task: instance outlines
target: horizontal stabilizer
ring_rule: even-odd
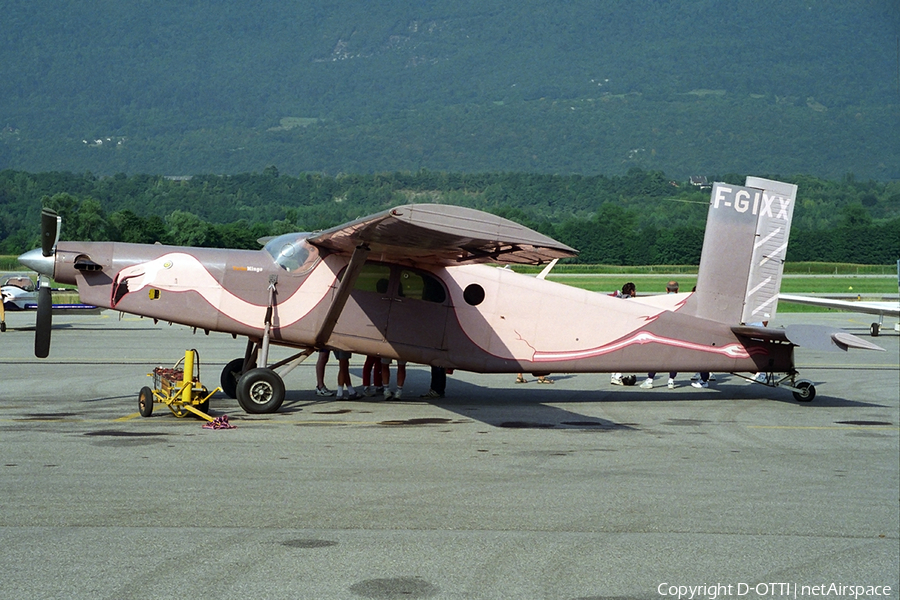
[[[788,343],[789,341],[783,328],[770,328],[762,326],[734,326],[730,329],[737,335],[755,340],[759,340],[771,342],[777,342]]]
[[[838,330],[832,333],[832,338],[835,343],[847,347],[872,350],[885,351],[885,349],[862,338],[846,332]]]
[[[752,339],[774,342],[790,343],[796,346],[823,351],[845,351],[849,348],[884,351],[881,347],[840,329],[814,325],[797,324],[789,325],[784,328],[775,328],[748,326],[736,326],[731,328],[735,334]]]
[[[845,351],[850,348],[884,351],[883,348],[840,329],[814,325],[796,324],[785,327],[786,338],[793,344],[814,350],[831,351],[841,350]]]

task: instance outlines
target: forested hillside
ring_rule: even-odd
[[[422,171],[334,177],[306,174],[293,178],[270,166],[261,173],[174,179],[158,176],[118,176],[100,178],[87,174],[0,171],[0,254],[17,254],[38,245],[41,205],[56,209],[63,216],[63,238],[224,247],[258,248],[257,239],[266,235],[322,229],[401,204],[416,202],[441,202],[481,209],[521,222],[580,250],[579,262],[621,265],[666,264],[698,264],[710,191],[665,177],[664,173],[634,168],[622,176],[597,176],[490,173],[471,174]],[[838,182],[805,176],[790,179],[799,186],[788,260],[892,264],[900,251],[900,182],[882,183],[846,178]],[[744,175],[724,175],[715,179],[742,185]]]
[[[804,174],[835,180],[853,172],[859,179],[900,180],[900,5],[894,0],[759,0],[752,2],[621,0],[587,2],[472,0],[414,2],[342,0],[327,3],[223,0],[140,2],[116,0],[7,0],[0,23],[0,169],[167,175],[257,173],[270,164],[289,175],[434,171],[625,175],[632,167],[664,172],[680,180],[691,175],[734,172]]]

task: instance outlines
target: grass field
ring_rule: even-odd
[[[781,291],[785,293],[814,293],[880,295],[897,293],[897,276],[840,276],[826,275],[810,276],[784,275],[782,282]],[[696,283],[696,274],[647,275],[633,274],[610,275],[606,274],[580,275],[550,274],[547,279],[593,291],[611,292],[621,288],[626,281],[634,282],[639,294],[664,292],[666,284],[671,279],[677,280],[681,291],[690,291]]]
[[[858,294],[868,299],[881,299],[883,295],[897,294],[897,275],[881,276],[785,275],[782,281],[781,291],[785,293]],[[696,274],[644,275],[640,274],[598,275],[563,274],[551,275],[547,279],[592,291],[610,293],[621,288],[626,281],[634,282],[639,295],[664,292],[666,284],[671,278],[679,282],[680,291],[690,291],[696,283]],[[832,309],[780,302],[778,311],[787,312],[837,312]]]
[[[883,295],[898,294],[896,265],[860,265],[829,263],[786,263],[781,292],[789,293],[857,294],[869,299],[880,299]],[[549,280],[591,291],[610,293],[621,288],[626,281],[634,281],[638,294],[663,293],[668,280],[678,280],[681,291],[690,291],[696,283],[696,266],[683,265],[665,266],[636,266],[628,267],[601,265],[558,265],[548,277]],[[785,312],[827,312],[833,310],[781,302],[778,309]],[[14,270],[17,264],[14,257],[2,256],[0,260],[0,273]],[[78,301],[77,293],[57,294],[53,296],[56,303],[73,303]],[[516,272],[537,273],[539,268],[517,268]]]

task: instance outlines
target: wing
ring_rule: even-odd
[[[852,301],[787,294],[779,294],[779,300],[782,301],[830,308],[847,311],[867,314],[900,316],[900,302],[876,302]]]
[[[370,258],[377,260],[410,260],[446,265],[478,263],[541,264],[557,259],[577,255],[576,250],[549,237],[511,221],[488,213],[463,207],[435,204],[410,204],[396,207],[310,236],[306,241],[320,248],[341,253],[351,253],[359,246],[368,247]]]

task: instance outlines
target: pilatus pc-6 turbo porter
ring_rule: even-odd
[[[222,372],[222,388],[249,413],[275,412],[282,404],[285,392],[282,375],[317,349],[336,349],[479,373],[589,373],[637,371],[702,371],[769,374],[766,385],[786,387],[801,401],[811,401],[816,392],[812,382],[797,379],[793,347],[881,349],[866,341],[837,329],[797,326],[769,328],[752,324],[773,318],[797,186],[749,177],[745,187],[719,184],[713,187],[696,292],[623,300],[490,266],[500,264],[540,264],[577,254],[574,249],[516,223],[477,210],[437,204],[406,204],[317,233],[295,233],[272,238],[259,251],[195,248],[104,242],[58,242],[57,217],[46,210],[42,223],[43,247],[20,256],[21,262],[58,282],[77,284],[82,302],[209,331],[225,332],[248,338],[244,356],[229,363]],[[49,313],[39,311],[35,348],[37,357],[48,356],[50,336]],[[297,354],[276,364],[268,364],[268,349],[271,344],[296,348]]]

